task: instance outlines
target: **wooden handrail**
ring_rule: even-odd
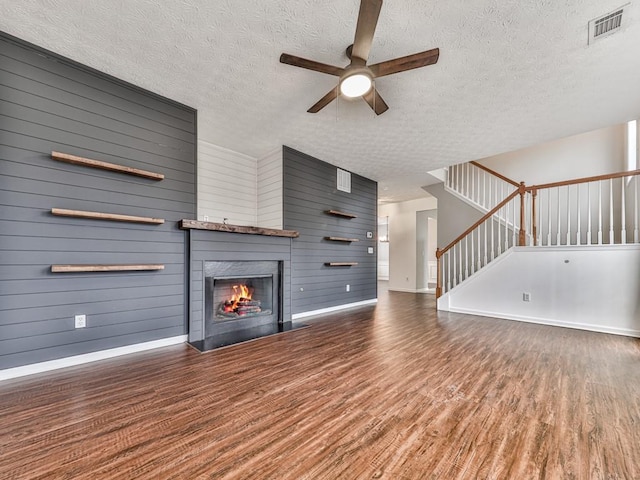
[[[481,164],[475,161],[470,161],[469,163],[475,166],[508,183],[516,187],[518,187],[521,185],[519,183]]]
[[[640,169],[630,171],[587,177],[572,180],[562,181],[544,184],[530,186],[525,188],[529,192],[537,188],[537,190],[565,186],[591,182],[626,177],[631,176],[640,175]]]
[[[499,210],[506,204],[518,195],[520,195],[520,190],[516,190],[508,196],[487,213],[444,248],[440,250],[438,250],[436,255],[438,259],[439,258],[452,248],[456,244],[474,230],[485,221],[490,218]]]

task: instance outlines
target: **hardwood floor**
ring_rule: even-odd
[[[0,478],[5,479],[142,479],[370,479],[640,479],[640,340],[630,338],[455,314],[435,313],[431,295],[383,293],[379,304],[308,321],[311,327],[203,354],[187,346],[170,347],[93,364],[0,383]]]

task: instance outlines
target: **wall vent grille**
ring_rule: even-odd
[[[614,11],[590,21],[588,25],[589,31],[589,37],[588,44],[612,34],[619,30],[622,24],[622,18],[625,6],[619,8]]]
[[[337,190],[349,193],[351,193],[351,173],[347,171],[337,168]]]

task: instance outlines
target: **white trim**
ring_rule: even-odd
[[[2,370],[0,370],[0,381],[49,371],[88,363],[100,360],[107,359],[124,355],[177,344],[184,343],[187,339],[187,334],[153,341],[132,345],[110,349],[54,360]]]
[[[374,298],[376,299],[367,300],[336,306],[310,311],[298,313],[292,315],[292,320],[296,320],[302,318],[333,312],[356,307],[367,305],[374,304],[378,302],[378,298]]]
[[[497,312],[478,311],[470,309],[453,307],[448,310],[450,312],[481,316],[514,321],[518,321],[553,326],[611,334],[634,337],[640,338],[640,330],[611,327],[604,325],[597,325],[562,321],[558,320],[516,315],[507,315]]]
[[[402,288],[388,288],[389,291],[395,291],[395,292],[423,294],[424,293],[434,294],[435,292],[435,288],[410,289]]]

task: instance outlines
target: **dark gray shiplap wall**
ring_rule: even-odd
[[[0,368],[7,368],[185,334],[186,330],[185,274],[186,234],[177,228],[177,220],[195,217],[196,111],[84,67],[0,33]],[[163,173],[166,179],[157,181],[54,161],[49,157],[52,150]],[[162,263],[166,270],[156,272],[59,274],[50,273],[51,264],[106,264]],[[159,226],[58,217],[49,214],[52,207],[164,218],[167,223]],[[87,314],[87,328],[74,329],[74,314]]]
[[[351,174],[352,192],[348,193],[336,190],[337,167],[285,146],[283,150],[284,200],[284,229],[299,231],[300,237],[292,240],[292,313],[294,314],[377,298],[376,254],[367,254],[367,247],[375,247],[377,220],[377,183],[355,174]],[[348,219],[325,214],[325,210],[337,210],[355,214],[358,218]],[[359,242],[347,243],[336,242],[325,240],[327,236],[357,238]],[[358,262],[358,266],[346,267],[327,267],[324,262]],[[373,232],[373,238],[366,239],[366,231]],[[347,283],[351,288],[350,292],[346,292]]]
[[[264,236],[211,231],[194,229],[189,231],[191,248],[190,316],[189,341],[196,341],[204,338],[203,322],[204,306],[203,278],[204,261],[283,261],[283,322],[291,321],[291,286],[290,282],[291,274],[291,239],[286,237]]]

